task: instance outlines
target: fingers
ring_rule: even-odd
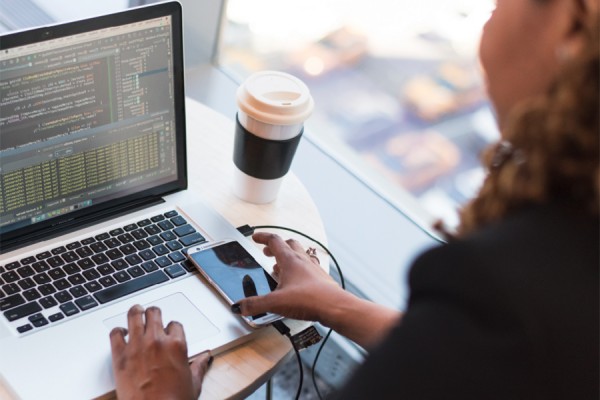
[[[133,305],[129,310],[127,314],[128,326],[130,340],[135,340],[141,338],[145,330],[144,325],[143,316],[144,310],[142,306],[138,305]]]
[[[120,327],[116,327],[111,330],[110,335],[111,351],[113,356],[121,353],[126,346],[125,337],[126,333],[127,335],[127,330]]]
[[[185,340],[185,333],[182,324],[176,321],[172,321],[166,326],[165,331],[168,335],[176,337]]]
[[[260,296],[254,296],[246,298],[241,300],[237,303],[233,305],[231,309],[235,313],[240,314],[245,316],[262,314],[267,312],[272,311],[273,300],[273,296],[276,295],[276,291],[266,295]]]
[[[190,367],[194,389],[196,394],[199,395],[201,391],[203,379],[211,365],[214,359],[209,350],[200,354],[191,361]]]
[[[145,312],[146,323],[145,332],[150,334],[154,337],[158,337],[160,335],[164,332],[163,326],[162,315],[161,311],[158,307],[152,306],[147,308]]]
[[[283,257],[290,254],[290,249],[296,252],[304,253],[304,247],[297,241],[293,239],[289,239],[285,241],[278,235],[270,233],[255,233],[252,238],[258,243],[265,245],[264,254],[268,256],[274,256],[277,258]]]

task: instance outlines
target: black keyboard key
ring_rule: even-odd
[[[89,258],[85,258],[80,260],[75,263],[83,270],[87,270],[95,266],[96,264]]]
[[[124,232],[124,230],[120,228],[109,231],[109,234],[114,237],[114,236],[118,236],[123,234]]]
[[[11,295],[17,293],[21,291],[21,288],[15,283],[9,283],[2,286],[2,288],[3,292],[7,295]]]
[[[153,216],[155,217],[150,218],[152,222],[156,223],[157,222],[161,221],[165,219],[165,216],[158,214],[160,215]]]
[[[178,212],[174,210],[172,210],[170,211],[165,213],[164,216],[167,218],[171,218],[178,215]]]
[[[116,281],[112,276],[106,276],[99,279],[99,282],[106,288],[113,286],[118,283]]]
[[[36,255],[36,257],[38,260],[42,260],[48,258],[52,256],[52,253],[48,252],[50,251],[46,251],[41,253],[40,253]]]
[[[140,227],[144,227],[152,224],[152,223],[149,219],[145,219],[140,221],[136,224]]]
[[[186,258],[182,253],[178,251],[179,252],[174,252],[170,254],[169,255],[168,257],[175,263],[180,262],[186,260]]]
[[[136,240],[140,240],[145,238],[149,236],[147,232],[145,230],[141,229],[137,229],[137,230],[131,232],[131,234]]]
[[[65,253],[67,250],[64,246],[60,246],[60,247],[55,248],[51,250],[51,251],[53,255],[57,255],[63,253]]]
[[[124,254],[127,255],[135,253],[138,250],[131,244],[126,244],[120,247],[119,246],[119,250]]]
[[[170,250],[175,251],[183,248],[182,244],[178,241],[174,240],[167,243],[166,244],[166,245]]]
[[[94,243],[89,246],[92,251],[94,251],[94,253],[100,253],[105,251],[108,250],[107,246],[102,242],[97,242],[95,243]]]
[[[16,270],[17,273],[23,278],[25,278],[34,275],[35,273],[34,269],[31,266],[27,265],[28,266],[24,266]]]
[[[18,280],[18,285],[22,288],[20,289],[26,290],[32,288],[36,286],[35,282],[30,278],[26,278],[19,281]]]
[[[49,271],[48,274],[53,280],[57,280],[62,278],[66,276],[66,273],[61,269],[57,268]]]
[[[4,316],[10,321],[13,321],[24,317],[32,314],[40,312],[42,309],[40,305],[36,302],[32,302],[16,307],[4,312]]]
[[[90,244],[95,242],[95,239],[91,237],[89,238],[83,239],[81,242],[82,245],[86,246]]]
[[[141,276],[145,274],[144,269],[140,266],[135,266],[133,267],[128,269],[127,272],[134,278]]]
[[[160,228],[153,224],[144,228],[144,231],[149,235],[156,235],[162,232],[162,231]]]
[[[79,285],[85,283],[86,280],[85,279],[81,274],[77,273],[77,274],[72,275],[67,278],[69,282],[73,285]]]
[[[95,236],[95,239],[98,241],[102,241],[110,238],[110,235],[107,233],[102,233],[100,234]]]
[[[181,226],[187,223],[187,221],[181,216],[177,216],[169,220],[176,226]]]
[[[175,227],[170,221],[166,220],[158,223],[156,224],[164,231],[169,231]]]
[[[71,316],[75,314],[79,313],[79,309],[71,302],[67,302],[69,303],[61,304],[60,307],[61,311],[67,316]]]
[[[45,261],[40,261],[32,264],[33,269],[37,272],[39,273],[43,272],[48,271],[51,269],[47,262]]]
[[[21,266],[20,262],[18,261],[14,261],[16,262],[12,262],[5,265],[5,269],[8,270],[12,270],[17,268]]]
[[[153,250],[158,256],[166,255],[166,254],[170,253],[170,251],[165,245],[161,244],[159,245],[154,247]]]
[[[51,322],[55,322],[65,318],[63,314],[59,312],[60,313],[53,314],[48,317],[48,318],[50,321]]]
[[[83,245],[79,242],[73,242],[68,244],[67,243],[66,248],[69,250],[73,250],[78,248],[82,246]]]
[[[154,262],[162,268],[172,264],[172,261],[168,258],[164,256],[162,257],[160,257],[154,260]]]
[[[179,227],[173,230],[173,231],[177,236],[182,237],[190,234],[196,232],[195,228],[188,224]]]
[[[49,284],[45,284],[38,287],[39,292],[44,296],[47,296],[56,292],[57,291],[55,287],[53,285]]]
[[[84,296],[87,294],[87,290],[81,285],[77,285],[79,286],[75,286],[69,289],[70,294],[74,297],[77,298]]]
[[[140,240],[133,243],[135,247],[139,250],[143,250],[149,248],[150,248],[150,244],[144,240]]]
[[[186,270],[189,272],[196,272],[196,269],[193,263],[189,260],[185,260],[178,265],[180,265]]]
[[[119,260],[115,260],[110,264],[118,271],[122,270],[130,266],[122,259],[117,259]]]
[[[118,247],[122,244],[118,239],[114,238],[110,238],[106,240],[105,239],[104,243],[108,248],[112,249]]]
[[[127,281],[131,279],[131,276],[125,271],[118,271],[112,276],[120,283]]]
[[[92,281],[101,277],[101,274],[95,269],[91,269],[83,272],[82,274],[88,281]]]
[[[79,308],[83,311],[87,310],[96,306],[98,306],[98,303],[89,295],[88,295],[75,300],[75,302]]]
[[[103,276],[109,275],[115,272],[115,270],[111,265],[107,264],[103,264],[97,268],[97,271]]]
[[[95,281],[90,281],[92,282],[88,282],[83,286],[91,293],[92,293],[102,289],[104,287],[99,284],[99,283]]]
[[[20,305],[25,303],[26,302],[24,298],[19,294],[18,293],[6,297],[2,299],[0,299],[0,311],[3,311]]]
[[[175,278],[186,274],[185,270],[178,264],[174,264],[174,265],[169,266],[164,269],[167,274],[172,278]]]
[[[51,282],[51,280],[49,276],[45,273],[41,273],[34,276],[33,279],[38,285],[41,285],[46,284]]]
[[[126,233],[119,236],[118,237],[119,240],[124,244],[130,243],[136,240],[131,234],[127,233]]]
[[[18,281],[20,278],[20,277],[16,272],[11,270],[12,271],[8,271],[2,274],[2,278],[6,283],[10,283]]]
[[[40,313],[35,313],[37,314],[32,315],[28,318],[32,325],[36,327],[39,327],[47,325],[49,323],[44,316]]]
[[[77,265],[73,263],[71,263],[66,265],[61,269],[69,275],[72,275],[77,273],[81,271],[81,268]]]
[[[69,292],[65,291],[61,291],[63,292],[59,292],[54,295],[55,299],[60,303],[65,303],[73,299]]]
[[[139,255],[142,259],[146,261],[156,258],[156,254],[151,250],[149,249],[145,249],[147,250],[142,250],[139,254]]]
[[[168,281],[168,277],[163,272],[159,270],[143,276],[139,278],[116,285],[95,293],[94,297],[102,304],[110,301],[130,294],[157,284]]]
[[[75,252],[71,251],[68,252],[63,254],[62,253],[62,257],[65,262],[68,263],[78,260],[80,258]]]
[[[39,300],[40,305],[45,309],[47,309],[55,306],[59,304],[57,302],[53,297],[49,296],[47,297],[45,297]]]
[[[158,270],[158,268],[157,264],[152,261],[147,261],[142,264],[142,269],[143,267],[146,272],[152,272],[156,270]]]
[[[65,278],[54,281],[54,286],[59,290],[64,290],[70,287],[71,287],[71,285]]]
[[[177,237],[174,233],[170,231],[167,231],[162,233],[161,232],[160,236],[163,240],[168,242],[169,241],[176,240],[177,238]]]
[[[23,266],[24,265],[30,264],[36,261],[36,258],[32,256],[21,259],[20,262]]]
[[[17,327],[17,331],[20,333],[24,333],[28,331],[33,329],[32,325],[30,324],[27,324]]]
[[[90,247],[86,246],[79,248],[76,250],[75,251],[81,258],[85,258],[90,256],[94,254]]]
[[[156,236],[152,236],[146,239],[152,246],[155,246],[161,244],[163,241],[160,237],[155,235]]]
[[[124,259],[128,262],[128,264],[132,266],[143,262],[143,261],[137,254],[133,254],[128,256]]]
[[[59,256],[54,256],[52,257],[47,259],[46,261],[50,266],[54,268],[65,264],[65,261]]]
[[[35,300],[41,297],[41,295],[36,288],[32,288],[22,292],[23,298],[24,296],[26,300],[31,301]]]
[[[126,232],[130,232],[139,228],[138,227],[136,224],[128,224],[128,225],[124,227],[124,229]]]
[[[95,265],[99,265],[110,262],[110,259],[103,253],[99,253],[94,255],[90,258],[97,264]]]
[[[205,241],[205,238],[199,233],[197,232],[190,235],[184,237],[180,239],[180,241],[184,247],[188,247],[194,244],[200,243]]]

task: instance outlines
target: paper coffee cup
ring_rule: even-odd
[[[237,95],[238,112],[236,118],[236,130],[234,144],[234,162],[235,166],[233,188],[234,193],[243,200],[259,204],[271,202],[276,198],[283,179],[289,170],[303,130],[304,122],[313,112],[314,102],[308,88],[301,80],[289,74],[276,71],[262,71],[252,75],[238,88]]]

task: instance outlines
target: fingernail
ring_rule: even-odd
[[[239,303],[236,303],[231,306],[231,311],[235,314],[241,314],[241,307]]]

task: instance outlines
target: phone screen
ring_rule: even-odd
[[[222,291],[234,302],[250,296],[267,294],[276,288],[277,283],[250,254],[246,251],[242,245],[235,241],[231,241],[196,252],[191,252],[190,256]]]

